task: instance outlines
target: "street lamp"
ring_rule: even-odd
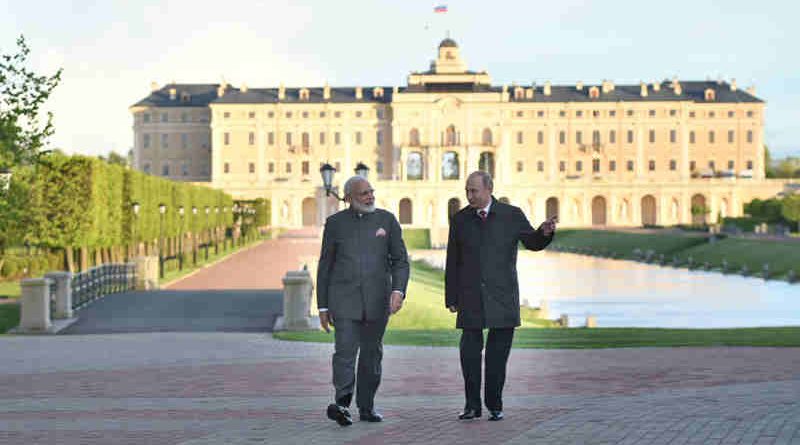
[[[137,238],[136,234],[136,230],[138,222],[138,216],[140,209],[140,204],[137,202],[132,202],[131,206],[134,216],[134,220],[132,224],[132,239],[134,246],[134,256],[138,256],[139,252],[139,247]]]
[[[206,229],[207,239],[205,245],[205,256],[206,262],[208,259],[208,246],[210,239],[210,235],[208,218],[209,218],[210,209],[207,205],[205,208],[206,220]]]
[[[356,175],[360,176],[365,179],[367,179],[367,174],[368,176],[369,169],[366,165],[361,162],[359,162],[353,171],[357,174]]]
[[[163,227],[163,222],[165,214],[167,207],[165,204],[161,203],[159,206],[160,217],[159,230],[160,234],[159,247],[159,254],[160,274],[160,278],[164,279],[164,263],[163,246],[164,242]]]
[[[182,270],[183,266],[184,245],[183,240],[185,235],[184,226],[184,207],[180,205],[178,212],[180,217],[179,244],[179,269]]]
[[[220,212],[219,206],[215,207],[215,212],[216,216],[215,217],[214,238],[215,251],[215,255],[218,255],[218,249],[219,227],[219,210]]]
[[[197,257],[197,235],[193,230],[192,235],[193,265],[196,266],[197,262],[196,255]],[[193,229],[196,223],[196,219],[195,219],[198,210],[196,206],[192,206],[192,211],[193,217],[192,221]]]
[[[5,191],[9,190],[12,176],[12,172],[8,168],[4,167],[0,167],[0,190]]]
[[[320,171],[323,181],[324,189],[325,187],[326,196],[333,196],[340,201],[345,201],[339,197],[337,193],[332,189],[332,184],[333,176],[336,171],[334,167],[327,163],[326,163],[321,166]]]

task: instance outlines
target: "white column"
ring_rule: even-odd
[[[55,305],[54,318],[59,319],[72,318],[73,314],[72,307],[72,290],[71,286],[72,282],[72,272],[48,272],[44,276],[54,281],[56,286]]]

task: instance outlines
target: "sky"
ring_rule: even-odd
[[[48,145],[68,152],[94,155],[129,151],[133,142],[132,117],[127,108],[149,94],[151,82],[218,83],[224,79],[236,87],[244,83],[250,87],[307,86],[405,85],[408,72],[427,69],[447,31],[458,44],[470,70],[488,70],[494,85],[551,81],[555,84],[596,83],[608,78],[619,84],[678,77],[683,80],[735,79],[742,89],[754,84],[758,96],[767,102],[765,138],[773,157],[800,156],[800,61],[796,50],[800,35],[800,3],[787,1],[630,1],[626,0],[574,1],[361,0],[189,1],[76,1],[0,0],[0,54],[16,52],[15,39],[24,34],[31,49],[30,67],[40,74],[51,74],[63,66],[63,76],[46,107],[53,112],[56,131]],[[434,14],[436,4],[447,4],[448,13]]]

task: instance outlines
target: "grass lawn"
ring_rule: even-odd
[[[637,347],[756,346],[765,347],[800,347],[800,327],[779,327],[774,328],[706,329],[609,328],[588,329],[584,328],[552,329],[521,328],[516,330],[513,348],[572,349]],[[388,329],[384,338],[384,344],[427,346],[457,346],[461,331],[456,329],[414,330],[394,330]],[[273,334],[275,338],[292,341],[333,342],[333,333],[317,332],[281,332]]]
[[[9,303],[0,304],[0,336],[4,335],[9,330],[19,325],[20,313],[20,308],[19,304]]]
[[[563,229],[558,231],[552,245],[556,247],[588,248],[597,251],[608,251],[622,254],[623,258],[634,259],[633,251],[638,248],[644,251],[652,250],[657,254],[663,254],[668,257],[692,247],[706,243],[705,233],[698,233],[678,234],[674,233],[652,234],[620,232],[597,230]]]

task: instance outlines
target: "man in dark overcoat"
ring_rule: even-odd
[[[329,326],[335,324],[335,350],[332,361],[335,403],[328,405],[327,416],[344,427],[353,423],[348,409],[355,391],[360,420],[379,423],[383,417],[374,410],[374,397],[381,380],[382,340],[390,314],[396,313],[402,306],[409,277],[409,266],[400,226],[393,213],[374,207],[374,191],[367,180],[355,175],[344,184],[345,200],[351,204],[348,208],[329,217],[325,225],[317,276],[317,299],[321,325],[326,332],[330,331]]]
[[[465,409],[458,417],[463,420],[481,417],[481,391],[482,369],[481,357],[484,346],[483,328],[489,329],[486,342],[484,402],[489,412],[489,420],[503,420],[502,390],[505,382],[507,361],[512,343],[515,328],[520,326],[519,292],[516,265],[518,246],[520,240],[528,250],[542,250],[553,240],[557,217],[551,217],[535,231],[519,208],[496,200],[492,195],[493,185],[491,175],[479,170],[468,177],[465,189],[469,205],[451,217],[447,249],[445,303],[451,312],[457,312],[457,328],[463,329],[460,344],[460,357],[466,397]]]

